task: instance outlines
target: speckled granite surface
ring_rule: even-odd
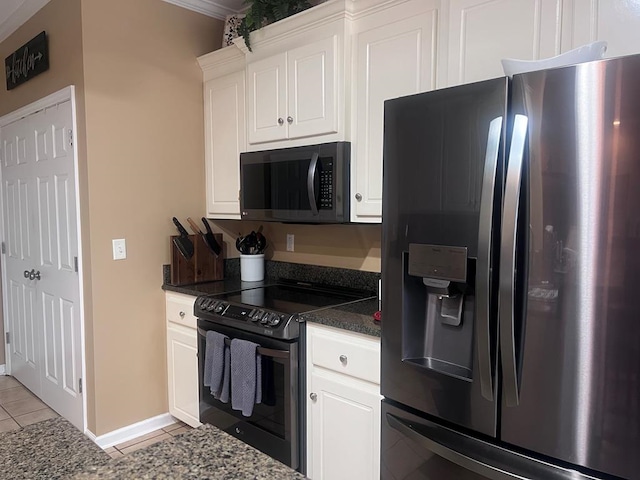
[[[243,479],[262,480],[275,480],[304,479],[304,476],[222,431],[210,425],[205,424],[198,428],[117,459],[106,465],[89,469],[73,478],[77,480],[104,479],[158,479],[239,480]]]
[[[61,417],[36,423],[17,430],[0,434],[0,477],[4,479],[40,479],[45,480],[70,478],[74,475],[88,468],[95,468],[108,463],[112,459],[107,454],[70,423]]]
[[[266,266],[266,279],[262,282],[241,282],[239,278],[239,261],[237,261],[237,273],[234,269],[234,259],[225,260],[225,280],[184,286],[178,286],[170,285],[167,281],[170,276],[165,275],[165,283],[162,288],[166,290],[196,296],[204,294],[217,294],[276,283],[279,278],[294,279],[314,283],[347,288],[354,288],[371,292],[376,292],[377,284],[380,274],[371,272],[365,272],[354,270],[267,261]],[[380,336],[380,323],[373,320],[373,315],[378,309],[377,296],[373,296],[364,300],[336,308],[322,309],[307,313],[303,316],[303,320],[374,336]]]
[[[306,313],[301,318],[306,322],[318,323],[333,327],[379,337],[381,336],[381,329],[380,322],[374,321],[373,314],[377,311],[378,305],[377,297],[373,297],[365,300],[333,308],[324,309]]]

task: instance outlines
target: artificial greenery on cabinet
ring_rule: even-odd
[[[305,10],[312,6],[308,0],[245,0],[245,4],[249,6],[241,23],[238,29],[239,34],[242,36],[249,51],[252,51],[250,43],[250,33],[267,25]]]

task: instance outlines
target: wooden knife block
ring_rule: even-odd
[[[186,260],[172,240],[180,236],[170,236],[171,260],[171,284],[178,286],[220,280],[224,279],[224,258],[223,260],[224,248],[218,257],[207,247],[201,235],[189,235],[188,238],[194,243],[194,254],[190,260]],[[223,244],[222,234],[213,234],[222,248]]]

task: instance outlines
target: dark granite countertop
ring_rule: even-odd
[[[85,469],[85,472],[72,478],[79,480],[102,479],[129,479],[238,480],[242,479],[263,480],[277,480],[304,479],[303,475],[211,425],[206,424],[185,433],[134,452],[103,465]]]
[[[335,307],[308,312],[302,315],[302,319],[306,322],[311,322],[373,336],[381,337],[381,331],[380,322],[374,321],[373,315],[377,310],[379,304],[376,296],[367,299]]]

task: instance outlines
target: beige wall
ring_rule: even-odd
[[[98,435],[167,412],[166,354],[162,265],[169,262],[169,236],[175,232],[170,217],[201,216],[205,203],[202,74],[195,57],[220,47],[223,22],[156,0],[83,0],[82,17],[87,133],[87,145],[93,303],[93,395],[95,418],[89,421],[90,429]],[[126,238],[127,260],[112,261],[111,239]]]
[[[274,223],[264,222],[230,221],[213,221],[215,233],[223,233],[227,258],[234,258],[240,256],[235,247],[235,241],[239,234],[245,235],[263,225],[263,232],[269,244],[264,257],[272,260],[352,269],[375,272],[381,272],[381,224],[359,225],[307,225]],[[294,234],[294,252],[286,252],[286,234]]]
[[[47,32],[49,45],[50,67],[47,71],[10,91],[6,91],[6,83],[3,81],[0,87],[0,116],[4,115],[70,85],[75,85],[76,91],[78,131],[76,136],[79,153],[79,172],[81,180],[80,196],[86,199],[86,172],[84,134],[84,86],[83,78],[80,0],[52,0],[19,29],[0,44],[0,60],[5,58],[43,30]],[[4,364],[4,342],[1,341],[0,362]],[[0,333],[4,325],[0,323]]]
[[[201,72],[195,58],[219,47],[223,23],[158,0],[53,0],[0,46],[1,59],[44,29],[49,34],[51,70],[8,93],[0,87],[0,116],[73,83],[77,88],[81,211],[85,281],[85,334],[87,357],[88,428],[97,435],[167,412],[164,307],[161,266],[169,262],[168,236],[174,233],[171,216],[199,218],[204,212],[203,110]],[[270,245],[266,255],[274,260],[380,271],[380,225],[322,226],[263,224]],[[214,228],[225,233],[227,255],[236,258],[235,237],[259,226],[248,222],[228,221],[215,223]],[[126,238],[128,259],[115,262],[111,258],[112,238]],[[296,252],[286,252],[286,233],[294,233]]]

